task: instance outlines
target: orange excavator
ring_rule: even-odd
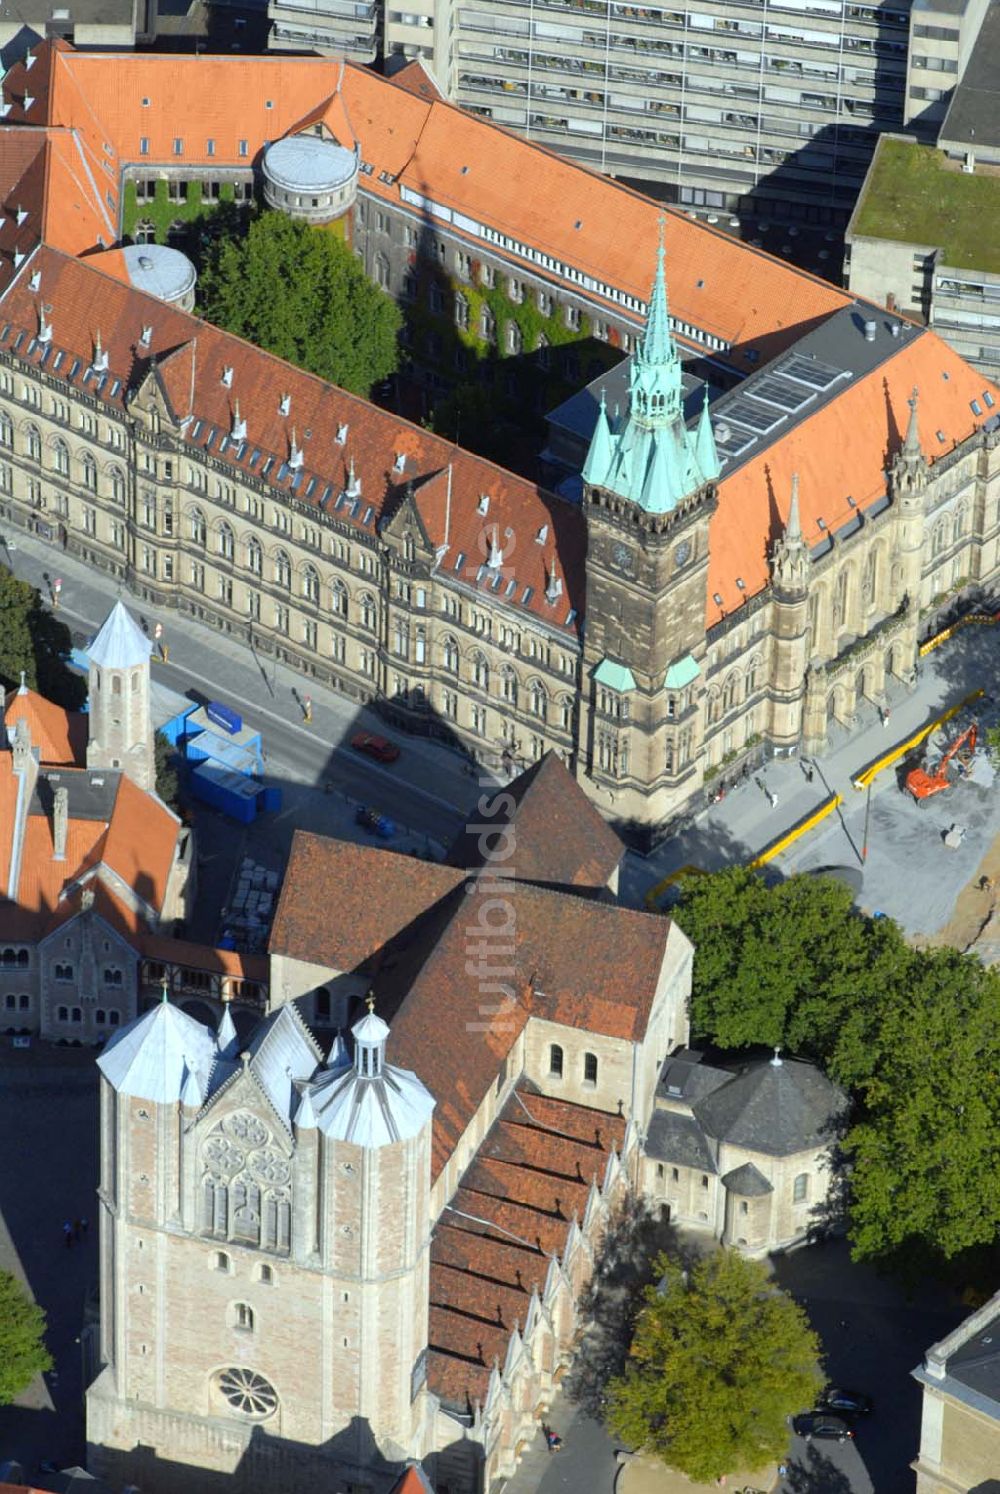
[[[948,775],[948,766],[954,758],[964,770],[968,769],[974,753],[978,737],[978,726],[974,723],[955,739],[940,759],[934,772],[929,774],[923,767],[915,767],[907,774],[906,787],[918,804],[950,787],[953,781]]]

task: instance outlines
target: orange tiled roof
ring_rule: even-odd
[[[530,482],[290,365],[250,344],[98,272],[92,262],[73,259],[42,244],[26,261],[0,300],[0,344],[12,347],[21,329],[31,338],[38,331],[39,305],[46,304],[53,331],[46,371],[119,408],[144,376],[153,373],[178,421],[195,415],[184,431],[185,441],[232,463],[235,473],[250,473],[370,534],[404,501],[408,483],[414,483],[414,505],[432,545],[449,544],[442,564],[453,571],[459,553],[464,553],[461,578],[486,590],[494,573],[475,581],[493,526],[498,525],[511,571],[502,573],[503,597],[512,573],[517,587],[507,600],[573,635],[578,625],[573,611],[582,608],[584,538],[580,512]],[[545,528],[560,536],[560,574],[565,586],[555,606],[544,596],[553,551],[533,540]],[[99,388],[89,369],[98,332],[111,372]],[[338,507],[352,461],[362,490],[357,505]],[[243,446],[227,441],[237,401],[248,428]],[[304,462],[299,475],[286,467],[293,431],[303,448]],[[477,510],[481,493],[490,494],[490,513],[484,517]],[[138,343],[145,325],[153,329],[148,349]],[[280,413],[281,395],[291,396],[290,415]],[[221,382],[226,367],[234,368],[231,388]],[[445,495],[448,466],[452,468],[450,505]],[[406,470],[396,471],[399,455],[406,455]],[[74,359],[79,361],[75,378],[69,378]],[[30,288],[38,275],[38,293]]]
[[[164,804],[153,795],[145,792],[123,774],[120,781],[101,859],[115,873],[152,909],[159,910],[164,901],[179,830],[179,821]]]
[[[626,1123],[619,1117],[539,1096],[527,1089],[510,1098],[460,1182],[460,1188],[437,1222],[431,1248],[428,1384],[447,1404],[465,1406],[484,1401],[493,1362],[503,1363],[511,1333],[525,1324],[533,1289],[542,1292],[551,1257],[561,1255],[573,1217],[581,1221],[592,1181],[601,1182],[611,1150],[621,1147]]]
[[[87,730],[87,718],[82,713],[69,711],[59,706],[32,690],[12,690],[6,697],[4,716],[7,727],[11,728],[22,718],[28,720],[33,744],[40,749],[40,762],[47,766],[84,766],[86,758]]]
[[[932,463],[977,430],[992,413],[981,397],[991,383],[931,331],[908,337],[898,351],[867,376],[855,380],[811,415],[719,483],[718,506],[710,521],[706,619],[708,625],[735,611],[770,582],[768,547],[787,520],[793,474],[799,474],[801,524],[806,543],[815,547],[825,536],[818,522],[821,518],[829,535],[847,523],[854,514],[849,497],[862,512],[886,493],[886,471],[906,429],[909,416],[907,402],[916,386],[919,391],[919,423],[922,450]],[[978,401],[982,414],[975,415],[970,401]],[[738,576],[745,582],[745,593],[736,584]]]
[[[403,187],[473,219],[642,301],[647,293],[660,216],[666,215],[666,246],[672,308],[679,320],[692,322],[742,349],[754,346],[764,359],[850,299],[845,292],[774,258],[463,110],[410,88],[409,68],[400,80],[388,80],[360,67],[318,58],[232,57],[82,53],[60,43],[42,43],[30,70],[16,63],[3,83],[11,122],[47,123],[78,133],[100,187],[99,206],[109,191],[116,205],[121,164],[140,160],[140,139],[146,139],[150,163],[247,165],[267,142],[321,119],[345,147],[359,143],[363,160],[372,167],[365,189],[398,201]],[[173,154],[178,139],[184,154]]]

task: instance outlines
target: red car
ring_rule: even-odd
[[[400,757],[400,748],[394,743],[382,736],[362,731],[351,738],[351,745],[354,750],[364,753],[382,763],[393,763]]]

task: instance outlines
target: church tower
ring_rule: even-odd
[[[802,532],[799,507],[799,479],[797,473],[793,477],[788,517],[783,534],[774,544],[771,556],[772,582],[772,628],[774,641],[769,736],[775,743],[790,747],[798,743],[802,731],[803,703],[806,692],[806,674],[809,658],[809,586],[811,562]]]
[[[234,1494],[296,1494],[310,1488],[386,1488],[400,1464],[431,1449],[431,1406],[422,1386],[428,1338],[432,1097],[416,1076],[387,1062],[388,1025],[370,1010],[353,1028],[353,1057],[339,1035],[327,1059],[292,1002],[261,1022],[242,1047],[228,1008],[215,1032],[165,1000],[114,1036],[101,1055],[101,1370],[87,1392],[88,1465],[116,1489],[129,1482],[168,1494],[214,1494],[224,1474]]]
[[[101,627],[89,651],[89,735],[86,766],[93,768],[121,769],[143,790],[155,791],[154,736],[150,712],[150,667],[151,643],[119,600]]]
[[[581,713],[580,756],[591,776],[608,793],[608,806],[616,816],[663,821],[699,787],[709,521],[716,504],[714,485],[720,469],[706,396],[696,425],[685,426],[681,361],[670,330],[663,247],[661,240],[645,331],[631,362],[628,409],[621,420],[610,421],[603,400],[583,471],[588,534],[585,653],[588,690]]]

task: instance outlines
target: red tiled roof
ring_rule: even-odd
[[[433,544],[450,544],[442,565],[453,570],[461,546],[467,554],[460,575],[472,584],[488,545],[484,520],[477,512],[481,493],[490,495],[492,523],[501,523],[505,550],[517,549],[510,565],[518,586],[508,600],[575,634],[571,608],[582,604],[583,523],[579,510],[540,490],[537,486],[278,359],[243,341],[96,271],[101,261],[79,261],[43,245],[34,251],[0,299],[0,314],[7,329],[0,343],[10,349],[22,330],[31,338],[38,330],[39,306],[45,303],[53,332],[45,371],[120,409],[143,378],[154,373],[178,421],[194,413],[183,440],[233,464],[234,474],[251,473],[301,501],[337,514],[340,519],[373,536],[381,518],[404,500],[408,482],[415,482],[415,504]],[[546,551],[532,540],[543,526],[566,536],[559,559],[567,585],[557,608],[546,602]],[[434,484],[419,479],[445,473],[452,466],[449,526]],[[100,385],[89,369],[98,332],[111,369]],[[360,502],[338,508],[351,461],[361,485]],[[304,466],[298,475],[286,466],[293,431],[304,448]],[[228,443],[236,402],[248,427],[245,444]],[[153,328],[148,349],[138,344],[144,326]],[[280,413],[281,395],[291,396],[290,415]],[[226,367],[234,368],[231,388],[221,382]],[[397,455],[407,457],[406,471],[396,474]],[[492,571],[480,583],[485,591],[493,579]],[[40,276],[38,293],[30,288],[34,275]],[[502,572],[505,597],[509,571]]]
[[[444,97],[421,60],[417,57],[391,76],[391,82],[397,87],[414,94],[425,101],[429,102],[442,99]]]
[[[120,781],[101,859],[114,872],[153,910],[158,911],[163,906],[180,826],[177,819],[154,795],[146,793],[123,774]]]
[[[32,690],[13,690],[7,695],[4,710],[4,717],[7,727],[12,728],[20,718],[28,721],[33,745],[39,747],[41,763],[48,766],[84,766],[86,759],[87,719],[84,714],[66,710]]]
[[[392,1062],[416,1072],[436,1099],[432,1143],[434,1176],[443,1169],[530,1016],[634,1043],[643,1037],[670,929],[669,919],[547,887],[514,881],[505,887],[513,947],[504,981],[512,993],[507,1001],[468,966],[476,960],[477,879],[456,869],[423,864],[387,852],[296,832],[270,943],[271,951],[339,970],[361,970],[374,986],[380,1010],[392,1026],[388,1052]],[[448,1046],[439,1041],[442,1030],[453,1035]]]
[[[906,339],[898,351],[867,376],[858,379],[719,484],[717,508],[710,521],[706,617],[708,626],[735,610],[770,583],[768,550],[773,534],[775,506],[781,519],[776,531],[787,521],[793,474],[799,474],[801,527],[807,544],[815,547],[825,536],[817,521],[823,518],[826,536],[833,533],[886,493],[886,471],[906,429],[909,415],[907,403],[915,386],[920,390],[919,421],[922,450],[932,463],[985,423],[992,413],[982,398],[984,389],[995,387],[932,332],[921,332]],[[970,401],[977,400],[982,414],[974,414]],[[745,582],[745,591],[736,585],[738,576]]]
[[[562,1253],[573,1216],[581,1220],[592,1181],[602,1182],[609,1154],[623,1143],[625,1124],[621,1118],[523,1091],[512,1095],[462,1179],[461,1186],[437,1222],[431,1249],[429,1386],[448,1404],[465,1406],[484,1399],[493,1363],[502,1363],[512,1331],[525,1325],[532,1289],[542,1292],[551,1257]]]
[[[389,81],[367,69],[327,59],[82,53],[60,43],[42,43],[30,71],[16,63],[3,83],[10,123],[47,123],[76,131],[96,168],[96,178],[116,201],[121,163],[138,160],[143,137],[150,162],[246,166],[268,142],[321,119],[344,146],[360,145],[362,159],[372,167],[365,189],[398,202],[403,188],[443,205],[642,301],[647,293],[660,216],[666,215],[666,245],[672,305],[676,315],[744,349],[754,345],[764,358],[849,300],[843,291],[608,179],[415,87],[412,69]],[[26,115],[22,105],[26,93],[34,100]]]
[[[448,863],[476,870],[494,855],[505,874],[514,873],[518,880],[593,889],[605,888],[625,852],[622,843],[585,794],[555,751],[550,751],[495,795],[482,813],[477,812],[449,851]]]

